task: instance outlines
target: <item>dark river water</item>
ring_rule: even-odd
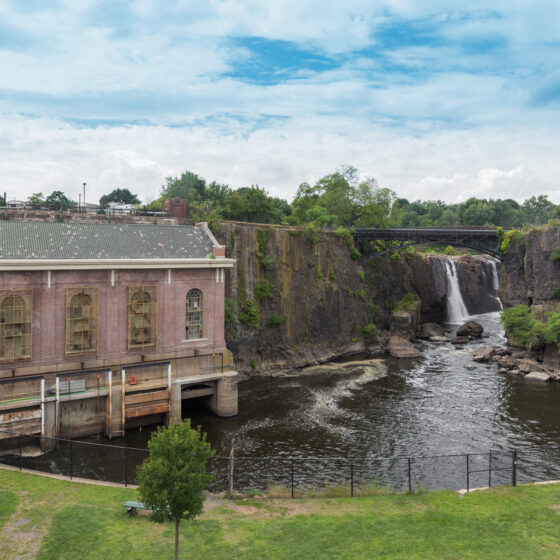
[[[484,338],[460,348],[447,344],[421,343],[422,357],[415,359],[374,358],[367,356],[286,372],[270,377],[256,377],[239,384],[239,415],[233,418],[218,418],[193,401],[184,401],[183,415],[202,427],[218,456],[227,456],[232,437],[235,442],[236,468],[236,487],[243,489],[280,485],[302,487],[349,483],[351,478],[358,485],[376,481],[400,489],[417,486],[464,488],[468,482],[471,487],[511,482],[513,475],[513,449],[517,454],[516,478],[520,481],[560,478],[560,424],[559,417],[560,383],[525,382],[521,377],[500,374],[495,364],[479,364],[472,361],[472,351],[483,345],[506,345],[497,312],[473,317],[484,326]],[[75,443],[73,453],[74,475],[123,480],[123,450],[117,450],[109,459],[99,447],[86,449]],[[126,438],[113,440],[113,444],[145,449],[151,429],[128,431]],[[52,463],[52,470],[68,470],[69,450],[61,449],[34,460]],[[212,465],[218,472],[215,489],[225,487],[226,460],[215,458]],[[135,466],[145,454],[131,451],[127,455],[127,479],[133,481]]]

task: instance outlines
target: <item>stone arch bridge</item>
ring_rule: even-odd
[[[460,226],[460,227],[397,228],[382,229],[376,228],[357,228],[354,235],[356,242],[367,242],[370,247],[365,257],[366,260],[390,252],[416,244],[425,243],[435,243],[456,246],[462,246],[482,252],[501,260],[501,256],[499,252],[499,241],[497,228]]]

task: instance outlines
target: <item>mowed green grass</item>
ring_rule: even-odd
[[[300,500],[239,500],[210,509],[199,519],[181,524],[181,558],[214,559],[359,559],[363,558],[428,559],[560,559],[560,485],[539,486],[503,487],[472,493],[462,498],[454,492],[430,492],[417,495],[387,495],[363,498],[324,498]],[[173,557],[173,523],[155,524],[142,514],[128,519],[122,502],[136,498],[135,490],[74,483],[0,469],[0,525],[18,508],[16,515],[25,517],[41,539],[38,559],[168,559]],[[0,556],[8,560],[9,554],[0,528]]]

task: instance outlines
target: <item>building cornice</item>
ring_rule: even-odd
[[[128,269],[200,269],[233,268],[236,259],[220,258],[185,258],[164,258],[162,259],[60,259],[38,260],[10,259],[0,260],[0,272],[9,271],[38,271],[71,270],[105,270]]]

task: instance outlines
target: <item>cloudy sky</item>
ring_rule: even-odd
[[[77,200],[83,181],[87,182],[88,203],[117,187],[128,187],[145,201],[156,198],[165,179],[187,169],[235,187],[258,183],[272,194],[291,200],[300,182],[311,182],[347,163],[408,199],[442,199],[454,203],[470,196],[523,199],[533,194],[546,194],[560,204],[560,3],[556,0],[334,0],[207,0],[203,1],[143,0],[0,0],[0,188],[11,199],[61,189]]]

